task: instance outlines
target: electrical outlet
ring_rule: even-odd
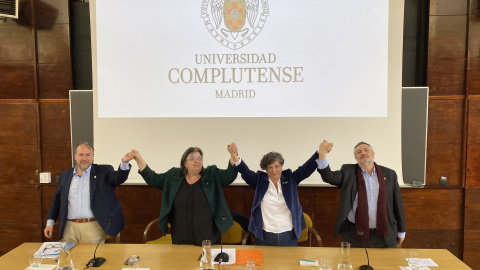
[[[51,183],[51,173],[49,172],[44,172],[40,173],[40,183]]]

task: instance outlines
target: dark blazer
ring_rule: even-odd
[[[289,169],[282,171],[282,175],[280,181],[285,201],[292,215],[292,222],[297,239],[301,237],[302,230],[307,226],[303,215],[303,211],[299,200],[297,187],[299,183],[310,176],[318,166],[316,159],[318,159],[318,154],[317,152],[305,163],[293,172]],[[263,220],[261,210],[261,202],[265,195],[269,185],[269,179],[268,174],[262,171],[257,171],[256,173],[250,170],[244,161],[242,161],[237,168],[246,183],[255,189],[255,195],[251,211],[251,215],[249,225],[249,231],[259,238],[263,239]]]
[[[126,181],[129,174],[129,170],[121,170],[115,171],[111,165],[102,165],[92,164],[90,174],[90,206],[95,218],[105,232],[111,220],[111,224],[106,234],[113,236],[117,235],[125,227],[125,220],[122,208],[115,193],[116,186],[120,185]],[[67,220],[68,212],[68,198],[74,167],[61,173],[57,187],[53,196],[50,208],[48,215],[48,219],[59,220],[59,238],[62,239]]]
[[[348,213],[352,210],[354,201],[358,190],[356,176],[356,168],[357,164],[344,164],[339,171],[333,171],[333,173],[328,165],[325,169],[319,170],[318,171],[321,175],[323,181],[336,186],[341,187],[340,202],[337,219],[335,227],[335,236],[345,231],[342,226],[347,218]],[[386,179],[387,212],[388,220],[388,235],[385,239],[387,245],[395,245],[397,241],[398,232],[406,232],[406,224],[403,205],[403,202],[396,172],[386,167],[380,166],[381,171]],[[380,181],[383,179],[377,179]]]
[[[211,209],[214,221],[219,231],[223,234],[233,225],[233,219],[224,197],[223,187],[230,185],[236,178],[238,173],[229,161],[227,170],[219,169],[214,165],[208,166],[205,170],[205,175],[201,177],[202,187]],[[184,178],[181,174],[180,168],[172,168],[164,173],[156,173],[147,165],[143,171],[139,172],[148,185],[163,191],[162,194],[162,200],[158,225],[165,236],[168,232],[168,224],[175,197],[181,185]]]

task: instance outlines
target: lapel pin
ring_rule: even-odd
[[[95,178],[97,178],[96,174],[94,177]]]

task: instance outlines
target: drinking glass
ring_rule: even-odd
[[[331,262],[329,258],[321,258],[319,262],[319,270],[329,270],[333,269],[331,267]]]
[[[256,264],[255,265],[255,261],[251,260],[248,260],[247,262],[246,260],[245,266],[245,270],[255,270]]]
[[[133,255],[129,257],[128,264],[128,268],[136,269],[140,268],[140,261],[139,256],[135,255]]]
[[[420,257],[418,253],[416,252],[410,252],[409,255],[409,257],[407,258],[409,266],[412,270],[417,270],[420,268],[421,264]]]
[[[33,250],[30,252],[29,259],[30,266],[35,267],[37,267],[41,265],[42,259],[41,252],[37,250]]]

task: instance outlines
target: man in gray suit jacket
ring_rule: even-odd
[[[326,141],[321,143],[319,155],[320,165],[318,171],[325,182],[341,188],[339,209],[335,229],[335,236],[341,233],[345,242],[351,243],[353,247],[363,247],[363,241],[368,247],[377,248],[393,248],[401,245],[405,237],[406,226],[402,196],[395,171],[385,167],[377,165],[374,161],[374,152],[369,143],[359,142],[354,148],[354,154],[357,164],[344,164],[339,171],[331,171],[325,156],[333,148],[333,143]]]

